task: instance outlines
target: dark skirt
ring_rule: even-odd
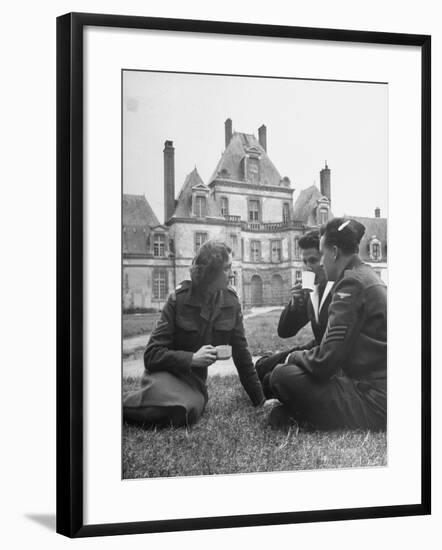
[[[184,426],[194,424],[201,416],[207,402],[207,392],[203,383],[193,375],[189,377],[178,377],[166,371],[162,371],[151,373],[145,371],[141,383],[140,389],[129,393],[123,398],[123,418],[126,422],[141,424],[150,427]]]

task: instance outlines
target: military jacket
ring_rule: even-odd
[[[387,291],[386,286],[370,267],[362,262],[356,254],[350,261],[339,280],[335,282],[330,293],[332,297],[328,311],[328,324],[320,344],[307,351],[295,351],[288,357],[288,362],[297,364],[317,378],[326,380],[342,370],[344,374],[356,379],[386,383],[387,363]]]
[[[300,329],[310,322],[315,339],[311,344],[302,347],[312,347],[321,342],[323,336],[327,326],[328,318],[328,309],[331,299],[331,292],[326,297],[322,306],[319,310],[318,319],[316,318],[313,305],[310,297],[307,298],[295,299],[294,303],[289,303],[282,312],[280,318],[277,331],[280,338],[288,338],[296,335]]]
[[[160,319],[152,333],[144,354],[144,363],[147,371],[152,372],[163,370],[170,372],[194,385],[198,386],[206,394],[205,382],[207,375],[207,368],[191,367],[193,355],[202,346],[210,344],[214,346],[227,344],[232,346],[232,356],[242,384],[254,405],[260,405],[265,399],[246,340],[240,303],[236,292],[231,288],[220,290],[215,305],[205,304],[192,289],[192,281],[183,281],[169,297],[162,311]]]

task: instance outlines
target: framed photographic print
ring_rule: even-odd
[[[430,514],[430,460],[430,42],[430,36],[220,22],[74,13],[57,18],[57,532],[74,537]]]

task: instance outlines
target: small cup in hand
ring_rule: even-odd
[[[314,290],[315,273],[311,271],[303,271],[301,275],[302,275],[302,289],[312,291]]]
[[[217,347],[216,345],[217,360],[226,360],[230,358],[232,353],[232,347],[229,345],[218,345]]]

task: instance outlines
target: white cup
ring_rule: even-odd
[[[313,291],[314,289],[315,273],[311,271],[302,271],[302,288],[304,289]]]
[[[229,345],[218,345],[217,347],[216,345],[217,359],[220,360],[226,360],[230,358],[232,354],[232,347]]]

